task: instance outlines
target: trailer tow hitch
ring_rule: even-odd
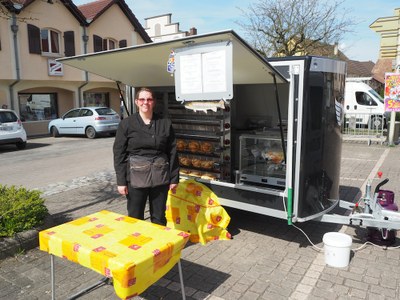
[[[374,193],[372,196],[370,182],[367,183],[364,197],[361,197],[360,200],[355,203],[339,200],[338,204],[340,208],[343,208],[349,211],[346,215],[332,214],[325,214],[315,220],[317,221],[354,226],[367,227],[370,232],[376,231],[380,233],[383,239],[388,239],[390,234],[395,235],[396,231],[400,229],[400,213],[398,212],[398,208],[394,200],[394,192],[387,190],[381,190],[380,188],[390,180],[387,178],[376,186]]]

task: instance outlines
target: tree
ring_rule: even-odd
[[[247,11],[241,9],[246,22],[237,22],[245,31],[249,41],[255,49],[265,56],[292,56],[297,53],[306,54],[324,45],[329,44],[338,43],[342,38],[345,33],[351,32],[351,27],[356,24],[347,15],[341,8],[344,1],[340,0],[259,0],[249,5]]]

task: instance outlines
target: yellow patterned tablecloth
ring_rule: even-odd
[[[190,233],[190,241],[194,243],[200,242],[203,246],[208,242],[216,240],[231,240],[231,235],[226,229],[230,221],[230,216],[220,204],[217,196],[205,185],[192,179],[188,179],[180,182],[175,190],[170,190],[168,194],[166,214],[167,226],[176,229]]]
[[[139,220],[104,210],[55,227],[41,231],[39,235],[40,249],[56,256],[70,260],[113,279],[114,288],[117,295],[122,299],[129,299],[141,293],[163,276],[179,261],[181,252],[188,240],[189,234],[181,231]]]

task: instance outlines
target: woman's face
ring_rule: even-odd
[[[137,106],[139,110],[139,112],[146,113],[152,113],[155,105],[155,101],[153,98],[152,93],[151,93],[147,91],[143,91],[141,92],[140,92],[138,97],[139,98],[135,99],[135,103]]]

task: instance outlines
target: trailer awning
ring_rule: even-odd
[[[283,83],[288,82],[269,63],[232,30],[228,30],[219,32],[186,37],[169,41],[148,43],[135,46],[71,57],[58,59],[62,63],[103,77],[118,82],[135,87],[145,86],[150,87],[174,86],[174,78],[171,74],[167,72],[167,64],[170,52],[175,49],[197,45],[225,41],[231,41],[233,45],[233,84],[259,84],[274,83],[273,74],[276,74],[276,79],[277,83]]]

